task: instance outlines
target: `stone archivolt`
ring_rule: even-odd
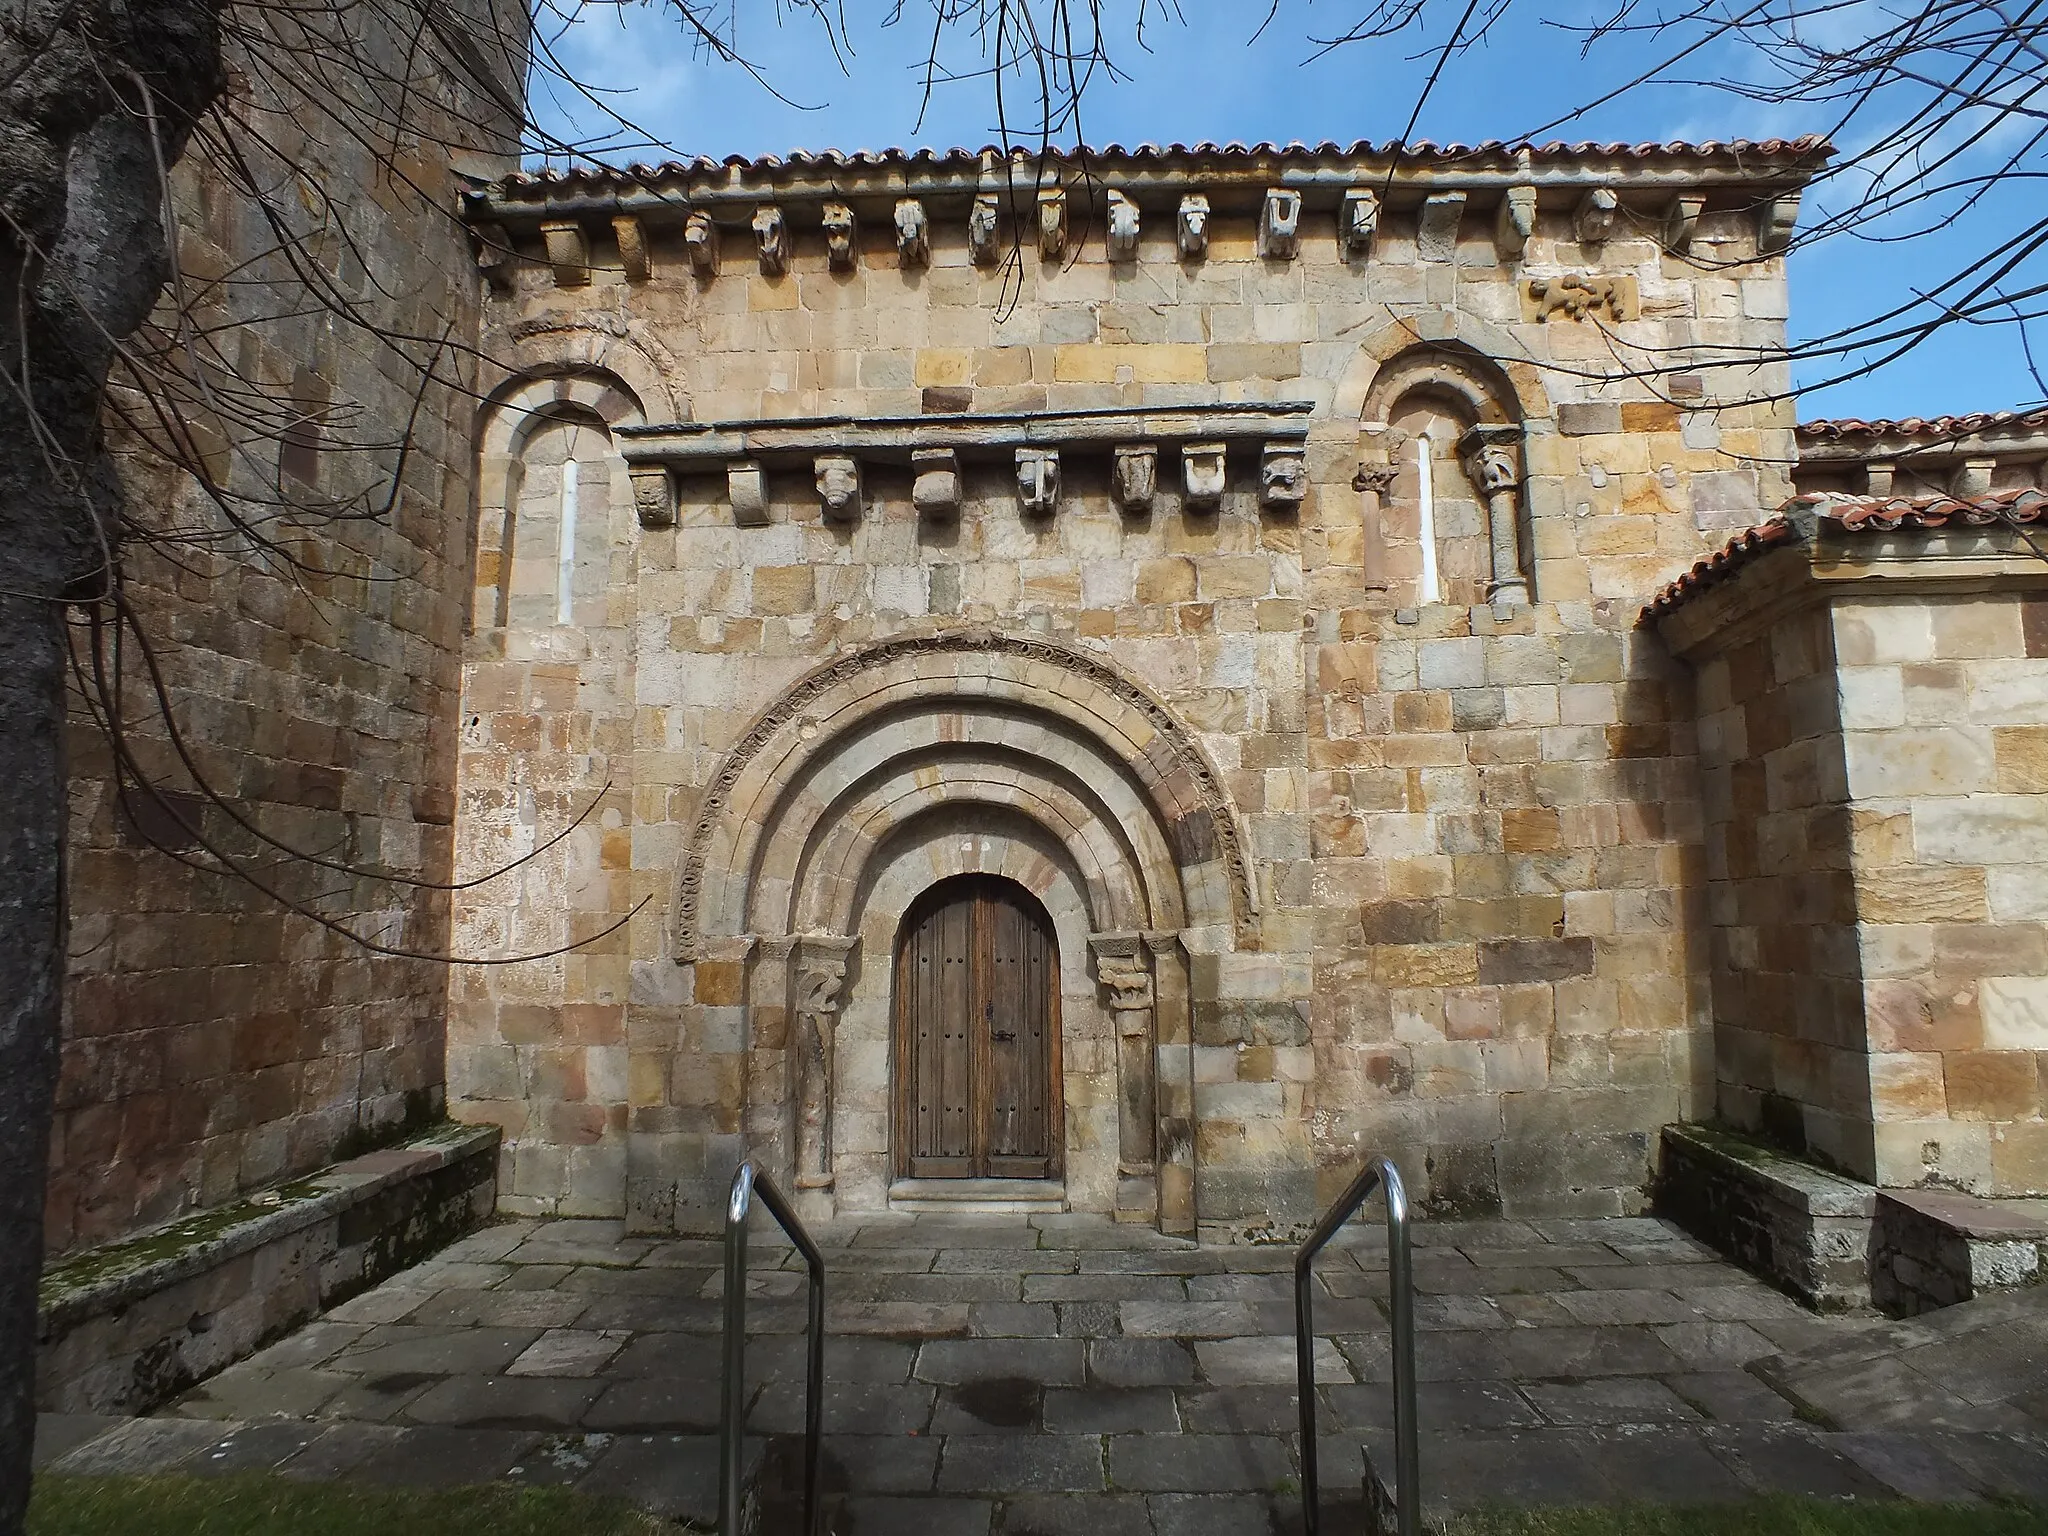
[[[1053,794],[1078,774],[1113,815],[1147,904],[1127,927],[1208,927],[1241,946],[1254,943],[1256,908],[1250,870],[1235,819],[1219,780],[1186,728],[1140,686],[1095,657],[1047,641],[985,632],[963,632],[897,640],[841,658],[798,682],[734,746],[708,786],[677,878],[675,958],[694,961],[708,938],[752,932],[763,902],[804,904],[810,914],[824,897],[795,892],[798,860],[810,843],[826,804],[839,804],[841,790],[821,804],[819,787],[856,768],[863,782],[919,743],[928,754],[947,742],[974,742],[1014,756]]]

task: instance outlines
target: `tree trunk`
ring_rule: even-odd
[[[0,1536],[20,1536],[30,1487],[45,1182],[61,1038],[65,948],[64,838],[68,811],[64,752],[66,603],[113,591],[121,486],[104,446],[100,411],[116,347],[144,324],[169,274],[160,168],[178,160],[196,119],[218,92],[222,77],[218,0],[23,0],[0,9],[0,317]]]
[[[0,785],[6,786],[6,812],[0,816],[0,1531],[12,1536],[23,1529],[35,1424],[34,1385],[45,1182],[59,1050],[65,946],[63,867],[66,794],[63,742],[64,678],[62,610],[53,602],[0,594]]]

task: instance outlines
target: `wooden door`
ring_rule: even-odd
[[[944,882],[925,895],[904,920],[897,953],[895,1070],[897,1170],[913,1178],[1046,1178],[1058,1171],[1060,1138],[1058,1081],[1057,946],[1045,911],[1021,886],[996,877],[966,876]]]

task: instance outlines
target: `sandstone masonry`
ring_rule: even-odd
[[[1684,149],[1350,150],[1111,152],[1077,163],[992,153],[690,163],[626,175],[514,176],[471,204],[491,265],[494,350],[512,366],[482,416],[478,573],[461,709],[457,873],[535,852],[507,893],[457,899],[457,945],[476,952],[594,941],[548,962],[461,972],[448,1025],[450,1102],[507,1133],[503,1204],[521,1212],[621,1215],[648,1229],[699,1219],[744,1151],[791,1173],[814,1210],[882,1209],[901,1179],[900,923],[937,881],[985,872],[1029,890],[1057,936],[1061,1200],[1179,1231],[1258,1236],[1304,1222],[1368,1150],[1390,1150],[1437,1209],[1616,1213],[1641,1206],[1659,1125],[1714,1112],[1705,867],[1691,678],[1635,619],[1646,593],[1789,495],[1794,436],[1780,363],[1785,287],[1778,249],[1816,145]],[[541,850],[550,829],[595,804],[575,833]]]

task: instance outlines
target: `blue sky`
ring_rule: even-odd
[[[934,0],[904,0],[901,21],[888,26],[893,0],[845,0],[852,54],[836,59],[816,21],[763,0],[717,0],[739,49],[786,102],[737,66],[708,57],[687,40],[673,10],[640,5],[583,9],[554,45],[563,62],[663,148],[618,144],[602,158],[618,161],[682,154],[776,154],[792,149],[979,146],[998,139],[993,87],[986,75],[939,85],[927,102],[921,76]],[[1142,46],[1133,26],[1141,0],[1109,0],[1111,55],[1127,79],[1098,78],[1086,94],[1081,126],[1089,143],[1391,139],[1403,133],[1444,32],[1462,7],[1429,13],[1436,31],[1340,48],[1319,58],[1313,39],[1342,31],[1364,8],[1360,0],[1286,0],[1260,34],[1266,0],[1181,0],[1177,13],[1149,0]],[[1544,19],[1591,14],[1549,2],[1509,9],[1481,44],[1451,61],[1420,115],[1414,137],[1467,142],[1527,137],[1645,140],[1788,136],[1831,126],[1806,111],[1686,84],[1657,84],[1633,91],[1561,126],[1550,126],[1655,62],[1647,38],[1604,39],[1584,58],[1575,34]],[[1841,235],[1795,252],[1791,275],[1794,338],[1822,335],[1893,308],[2040,216],[2017,184],[1932,233],[1888,244]],[[1801,365],[1801,417],[1928,415],[2036,404],[2044,392],[2029,368],[2016,326],[1955,326],[1861,378],[1827,384],[1842,362]],[[602,112],[537,83],[536,118],[561,136],[585,141],[602,129]],[[1698,75],[1762,80],[1756,57],[1725,53],[1698,60]],[[1012,140],[1031,140],[1031,91],[1013,79]],[[948,61],[971,70],[981,58],[976,38],[956,26]],[[2048,280],[2039,257],[2013,281]],[[1858,8],[1834,13],[1832,25],[1855,28]],[[2035,329],[2046,365],[2048,330]]]

